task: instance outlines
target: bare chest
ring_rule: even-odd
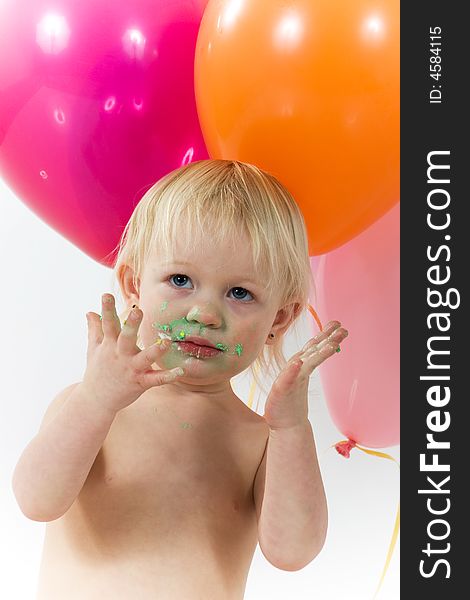
[[[253,500],[253,481],[266,444],[266,430],[258,416],[245,409],[235,415],[226,413],[200,414],[173,410],[163,403],[143,402],[132,410],[122,411],[115,420],[84,485],[74,504],[62,518],[47,525],[43,563],[47,562],[46,555],[62,556],[65,564],[93,572],[99,566],[101,573],[106,573],[106,565],[122,589],[128,582],[129,566],[135,577],[151,590],[152,598],[166,598],[155,594],[162,584],[165,590],[178,574],[184,573],[193,590],[200,573],[204,571],[206,586],[211,582],[221,592],[220,586],[227,590],[243,589],[257,541],[256,515]],[[114,572],[119,565],[127,568]]]

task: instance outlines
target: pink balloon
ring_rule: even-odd
[[[311,301],[324,327],[329,320],[338,320],[350,333],[341,346],[341,351],[328,359],[318,368],[331,418],[337,427],[348,439],[372,448],[388,447],[399,443],[400,408],[400,355],[399,351],[400,315],[399,230],[400,218],[399,203],[388,213],[358,236],[335,251],[311,259],[316,284],[318,299],[316,307]]]
[[[108,255],[114,248],[135,205],[148,188],[166,173],[186,163],[208,158],[199,124],[194,95],[194,53],[199,27],[207,0],[127,0],[123,2],[104,0],[3,0],[0,7],[0,174],[13,192],[43,220],[97,261],[110,265],[113,260]]]

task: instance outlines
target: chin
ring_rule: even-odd
[[[185,379],[194,376],[207,375],[212,366],[209,364],[210,359],[200,359],[193,357],[189,356],[180,362],[180,366],[185,370],[185,374],[178,379]]]
[[[200,383],[204,381],[206,383],[214,383],[222,381],[229,381],[241,372],[241,370],[234,371],[233,369],[221,368],[220,364],[210,363],[210,359],[198,359],[193,357],[189,357],[181,361],[179,365],[184,369],[185,373],[183,376],[178,377],[178,380],[190,383]]]

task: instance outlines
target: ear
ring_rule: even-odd
[[[134,281],[134,270],[129,266],[123,263],[118,270],[117,277],[123,298],[127,305],[134,304],[138,304],[140,296],[140,279],[138,278]]]
[[[301,312],[302,308],[301,304],[297,302],[292,302],[279,309],[277,313],[274,321],[270,331],[277,336],[283,334],[289,327],[294,320],[298,317]],[[267,338],[272,343],[273,343],[273,339]]]

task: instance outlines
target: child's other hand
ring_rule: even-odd
[[[94,312],[87,313],[88,333],[87,366],[82,385],[107,409],[117,412],[131,404],[145,391],[154,386],[162,385],[183,374],[181,368],[166,370],[152,370],[151,366],[160,354],[171,346],[171,341],[164,339],[142,350],[136,345],[137,335],[143,314],[140,309],[134,308],[122,327],[115,308],[114,296],[105,293],[102,297],[102,319]]]
[[[304,424],[308,421],[308,388],[309,378],[314,369],[329,357],[335,354],[339,345],[346,337],[348,333],[338,321],[330,321],[324,330],[308,341],[301,350],[291,357],[284,368],[274,382],[266,402],[265,411],[263,416],[271,429],[289,428]]]

